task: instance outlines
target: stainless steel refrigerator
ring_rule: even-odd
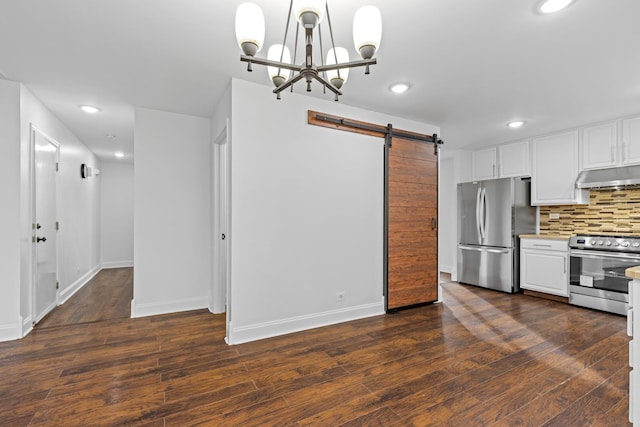
[[[530,181],[517,178],[499,179],[458,184],[458,236],[457,267],[458,281],[464,283],[511,293],[519,292],[519,243],[518,234],[536,233],[536,208],[530,205]]]

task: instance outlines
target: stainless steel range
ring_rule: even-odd
[[[628,301],[629,279],[624,275],[627,268],[640,265],[640,237],[615,235],[578,235],[570,238],[570,257],[569,300],[570,304],[591,308],[623,315],[627,315]]]

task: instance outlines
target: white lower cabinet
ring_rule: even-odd
[[[569,261],[568,252],[568,241],[564,240],[533,238],[521,238],[520,255],[520,288],[564,297],[568,297],[568,265]]]

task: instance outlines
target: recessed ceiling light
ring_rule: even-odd
[[[544,14],[551,14],[559,11],[565,8],[571,4],[575,0],[544,0],[539,7],[539,11]]]
[[[391,86],[390,85],[390,90],[395,93],[398,94],[400,94],[406,92],[410,87],[408,84],[404,83],[398,83]]]
[[[93,114],[97,113],[101,111],[100,109],[94,106],[86,105],[81,105],[80,108],[85,112],[89,114]]]
[[[508,127],[514,129],[516,129],[522,127],[525,123],[525,121],[519,120],[515,121],[512,121],[508,123],[507,124]]]
[[[120,152],[116,152],[115,151],[114,156],[120,158],[124,157],[124,153]]]
[[[115,140],[117,137],[116,135],[112,134],[107,134],[105,135],[107,139],[111,140]]]

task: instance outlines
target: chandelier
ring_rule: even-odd
[[[354,44],[362,59],[350,61],[347,49],[335,46],[328,6],[326,0],[291,0],[284,33],[283,43],[273,45],[268,49],[267,59],[255,57],[263,46],[265,31],[264,15],[261,8],[253,3],[242,3],[236,11],[235,24],[237,42],[243,53],[239,59],[247,64],[247,71],[252,72],[252,63],[267,66],[267,72],[275,87],[273,91],[279,100],[281,92],[288,88],[292,90],[295,83],[304,79],[306,83],[306,91],[311,92],[311,84],[314,79],[335,94],[335,102],[341,94],[341,88],[347,80],[350,68],[365,66],[365,74],[369,74],[369,66],[378,63],[373,57],[380,44],[382,23],[380,11],[374,6],[362,6],[354,15],[353,30]],[[323,62],[323,40],[320,25],[325,16],[330,38],[330,47]],[[290,51],[286,45],[292,15],[296,20],[293,62]],[[299,33],[304,32],[304,60],[301,65],[296,65]],[[314,61],[313,52],[314,32],[317,28],[320,52],[318,65]]]

